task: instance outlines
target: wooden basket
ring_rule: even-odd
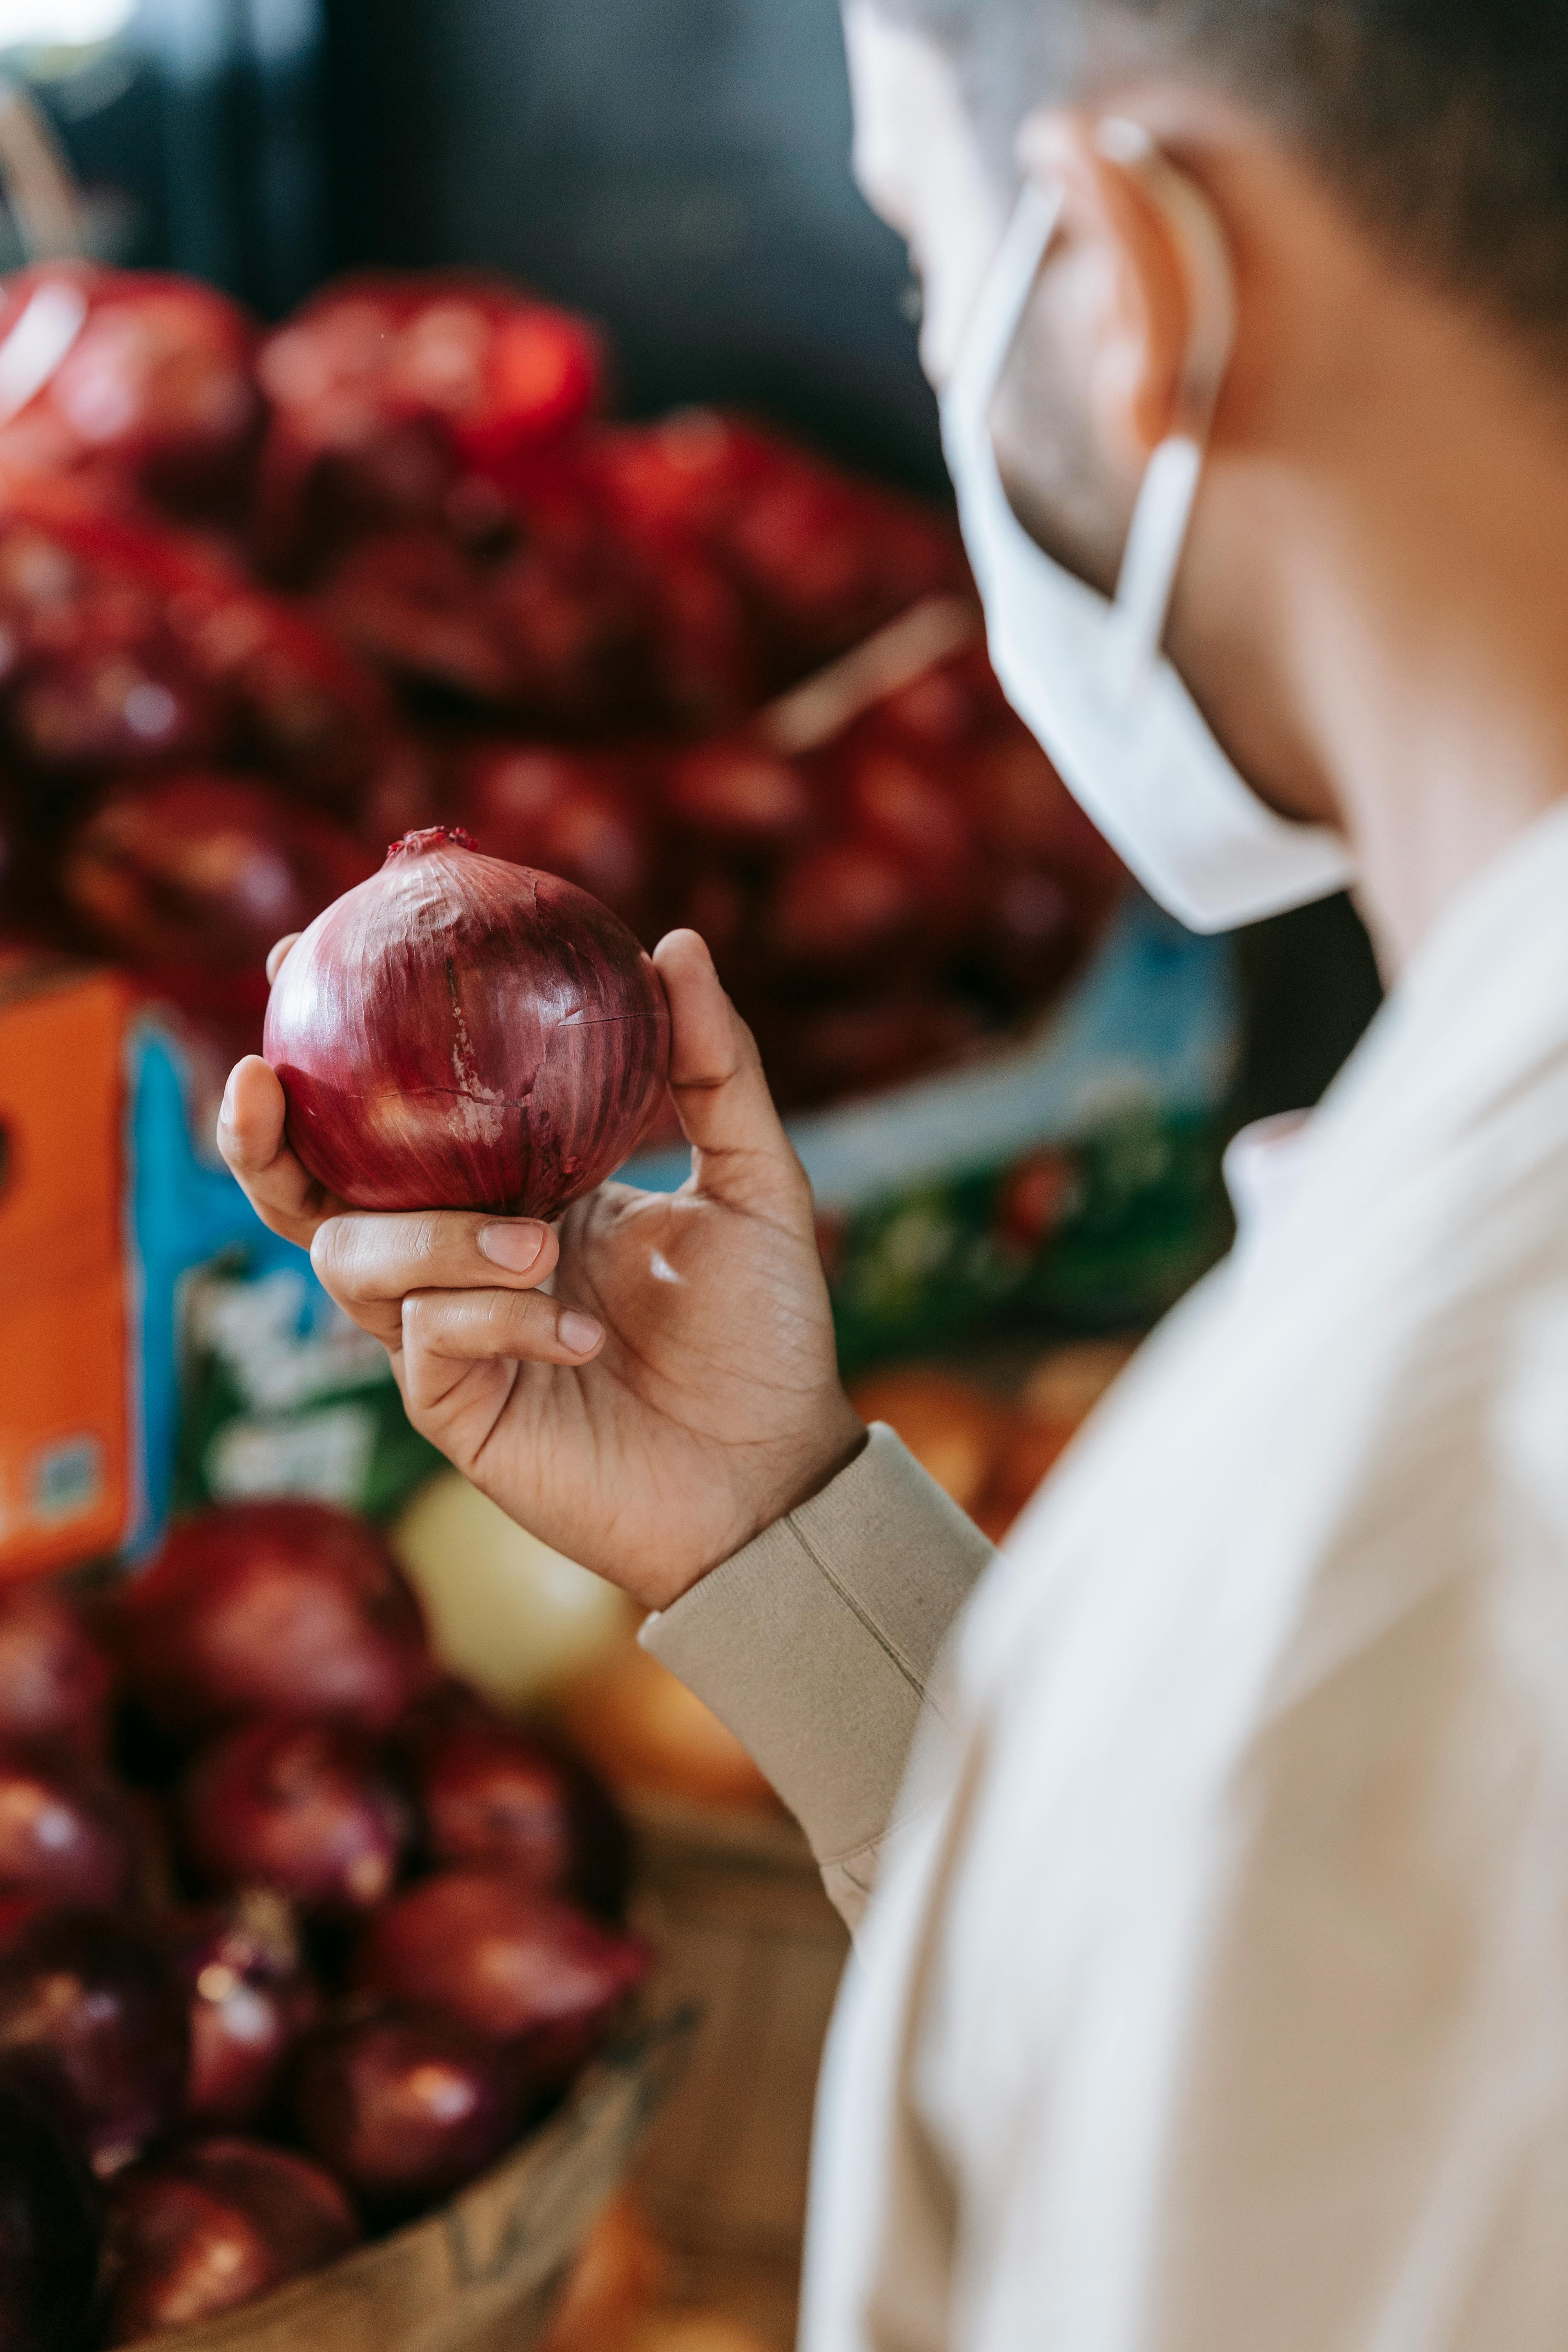
[[[696,2021],[692,2010],[678,2006],[607,2053],[583,2079],[568,2102],[542,2129],[440,2210],[313,2274],[208,2323],[141,2340],[133,2352],[526,2352],[536,2340],[566,2267],[621,2179],[686,2056]]]

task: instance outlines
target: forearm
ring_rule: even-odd
[[[915,1462],[890,1430],[878,1425],[862,1453],[818,1495],[780,1520],[644,1627],[643,1642],[734,1730],[804,1827],[835,1900],[852,1926],[870,1889],[878,1850],[892,1826],[906,1759],[946,1633],[973,1584],[994,1556],[991,1545]]]

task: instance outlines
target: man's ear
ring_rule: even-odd
[[[1103,124],[1081,113],[1052,110],[1031,114],[1019,133],[1018,154],[1027,177],[1065,191],[1056,267],[1063,284],[1090,419],[1107,457],[1116,465],[1140,467],[1179,421],[1184,374],[1192,336],[1192,310],[1186,271],[1146,155],[1125,126]],[[1050,300],[1048,269],[1043,299]]]

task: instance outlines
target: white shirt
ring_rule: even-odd
[[[879,1882],[836,2021],[820,2102],[802,2346],[824,2352],[1548,2352],[1568,2344],[1568,806],[1560,807],[1484,875],[1442,923],[1258,1200],[1234,1253],[1147,1344],[963,1608],[890,1832],[875,1838]],[[884,1465],[800,1538],[825,1578],[904,1670],[910,1666],[843,1563],[892,1521],[869,1487]],[[710,1673],[704,1690],[746,1735],[746,1696]],[[707,1608],[744,1608],[743,1554]],[[864,1884],[865,1865],[824,1853],[840,1883]]]

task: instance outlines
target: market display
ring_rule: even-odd
[[[16,2335],[17,2344],[83,2352],[205,2317],[331,2259],[365,2232],[401,2223],[461,2187],[550,2110],[613,2028],[647,1974],[649,1949],[623,1922],[631,1874],[628,1832],[592,1771],[544,1733],[504,1718],[437,1666],[415,1595],[370,1526],[322,1505],[283,1501],[235,1506],[181,1522],[142,1578],[87,1603],[24,1586],[0,1591],[5,1720],[0,1724],[0,2107],[26,2115],[0,2189],[1,2323],[6,2310],[62,2309],[58,2336]],[[55,2249],[71,2243],[98,2288],[86,2298],[56,2275]]]
[[[994,1541],[1000,1542],[1135,1350],[1134,1339],[1072,1342],[1044,1351],[1012,1394],[937,1366],[903,1366],[867,1376],[850,1386],[851,1399],[864,1420],[889,1424],[930,1475]]]
[[[843,471],[750,419],[704,411],[630,423],[611,415],[612,354],[587,322],[503,283],[450,273],[383,275],[330,287],[269,335],[205,286],[66,263],[0,283],[0,944],[28,1076],[8,1234],[50,1319],[86,1222],[70,1185],[90,1161],[103,1308],[76,1349],[122,1383],[95,1419],[72,1397],[68,1444],[42,1396],[6,1485],[40,1499],[22,1567],[69,1565],[127,1543],[136,1496],[156,1489],[136,1573],[84,1595],[0,1586],[0,2345],[96,2352],[226,2311],[443,2206],[538,2127],[629,2012],[652,1957],[627,1922],[633,1849],[620,1808],[733,1864],[793,1834],[742,1744],[634,1640],[635,1612],[430,1461],[374,1476],[363,1338],[325,1307],[302,1255],[268,1256],[234,1185],[202,1156],[213,1074],[263,1044],[286,1089],[290,1141],[318,1181],[364,1207],[481,1206],[551,1217],[632,1154],[679,1140],[666,1095],[668,1014],[646,950],[676,923],[703,933],[787,1109],[831,1105],[991,1056],[1052,1004],[1101,936],[1123,879],[991,676],[957,536],[946,515]],[[916,1367],[856,1391],[999,1537],[1121,1358],[1081,1351],[1041,1364],[1016,1396]],[[755,2342],[712,2315],[658,2311],[658,2259],[623,2207],[589,2242],[552,2352],[663,2352]],[[892,1204],[885,1248],[823,1213],[830,1280],[851,1270],[879,1317],[935,1262],[933,1200]],[[984,1246],[1025,1265],[1079,1180],[1063,1151],[1013,1142]],[[391,1514],[424,1475],[391,1546],[369,1519],[312,1501],[192,1501],[300,1485]],[[677,1948],[647,1866],[637,1914]],[[132,1461],[131,1397],[160,1434]],[[269,995],[264,956],[300,933]],[[81,1071],[96,1073],[89,1153]]]
[[[327,908],[289,953],[268,1000],[263,1049],[284,1087],[290,1143],[312,1176],[351,1205],[372,1210],[493,1207],[548,1218],[604,1180],[628,1153],[663,1095],[668,1068],[668,1006],[650,959],[618,917],[568,881],[480,853],[461,828],[412,831],[394,845],[380,873]]]
[[[113,958],[229,1052],[259,1043],[265,944],[316,917],[410,828],[466,826],[485,854],[563,877],[610,907],[646,945],[681,921],[703,931],[786,1103],[822,1102],[963,1058],[1049,1000],[1082,958],[1119,887],[1119,869],[1005,705],[986,665],[957,536],[944,515],[841,471],[746,419],[697,411],[643,425],[605,416],[606,352],[587,323],[503,284],[436,273],[361,278],[326,290],[266,338],[211,289],[75,264],[21,273],[0,289],[0,366],[15,377],[0,448],[0,822],[7,849],[3,923],[16,936]],[[854,667],[868,640],[933,612],[920,649]]]

